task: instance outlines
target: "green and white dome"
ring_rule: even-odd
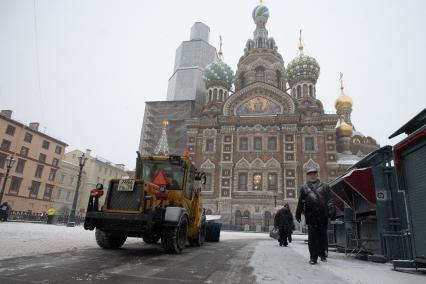
[[[269,18],[269,9],[264,5],[260,4],[253,9],[252,14],[253,20],[254,20],[258,17],[262,17]]]
[[[208,65],[207,66],[204,70],[203,75],[204,79],[208,82],[219,81],[223,82],[228,89],[230,89],[232,85],[234,79],[234,75],[233,71],[230,66],[225,63],[220,59],[218,59]]]
[[[313,82],[314,84],[316,83],[320,73],[320,67],[316,59],[312,57],[300,53],[299,56],[294,59],[288,64],[287,71],[288,80],[290,87],[296,83],[303,80],[307,80]]]

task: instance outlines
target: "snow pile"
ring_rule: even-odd
[[[285,283],[334,283],[373,284],[383,283],[390,284],[411,283],[409,284],[425,283],[425,276],[420,274],[414,274],[404,273],[392,270],[392,264],[382,264],[359,260],[341,253],[330,252],[328,262],[324,262],[318,261],[318,265],[311,265],[308,263],[309,259],[309,253],[307,244],[297,240],[292,243],[287,247],[279,247],[278,242],[273,240],[261,240],[256,243],[250,264],[254,269],[257,282],[266,284]]]

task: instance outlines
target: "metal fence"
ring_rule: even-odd
[[[7,221],[18,222],[42,223],[48,223],[50,220],[52,224],[62,225],[66,225],[68,223],[69,213],[63,214],[54,215],[52,219],[48,218],[47,214],[41,213],[36,213],[29,211],[10,211],[7,218]],[[75,215],[75,226],[82,225],[85,217],[81,215]]]

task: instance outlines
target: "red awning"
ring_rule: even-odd
[[[331,190],[335,197],[353,209],[354,197],[357,195],[361,197],[367,201],[372,204],[376,204],[376,199],[374,185],[373,174],[372,170],[369,166],[368,168],[354,169],[342,176],[337,179],[330,184]]]

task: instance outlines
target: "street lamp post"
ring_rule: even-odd
[[[15,162],[15,159],[13,159],[13,154],[10,158],[6,158],[6,168],[7,168],[3,184],[1,189],[0,196],[0,204],[2,204],[2,200],[4,193],[6,185],[7,180],[9,175],[9,173]]]
[[[87,160],[87,156],[86,158],[84,153],[78,158],[79,160],[79,171],[76,188],[74,198],[70,215],[68,221],[67,226],[70,227],[74,227],[75,225],[75,213],[77,204],[78,196],[78,191],[80,186],[82,173],[83,168]]]
[[[274,203],[274,207],[278,206],[277,205],[277,201],[276,203],[277,197],[277,191],[275,191],[277,190],[273,191]]]

